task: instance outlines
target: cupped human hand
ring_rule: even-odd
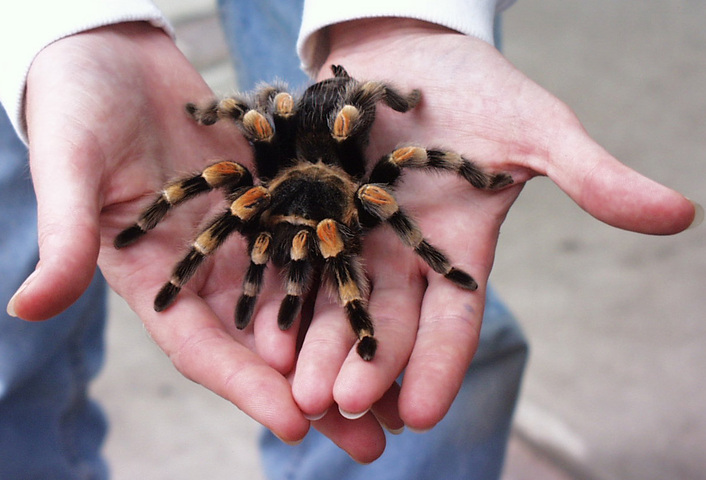
[[[310,425],[294,401],[285,374],[294,357],[293,333],[273,329],[278,338],[263,340],[267,351],[280,351],[266,360],[255,352],[258,347],[254,330],[237,331],[233,322],[233,307],[248,260],[243,243],[236,238],[221,253],[226,261],[207,264],[182,292],[173,307],[160,314],[153,310],[154,297],[204,220],[226,206],[216,192],[181,207],[169,219],[135,245],[117,251],[112,244],[117,232],[133,223],[164,182],[173,176],[199,171],[211,160],[233,159],[248,165],[250,148],[234,126],[198,127],[183,110],[187,102],[213,98],[211,91],[165,33],[145,23],[126,23],[89,31],[62,39],[45,48],[36,58],[29,73],[26,95],[26,121],[32,176],[37,196],[40,260],[36,270],[13,298],[10,307],[15,315],[28,320],[43,320],[65,309],[85,290],[98,264],[112,288],[126,299],[143,321],[148,332],[184,375],[227,399],[289,443],[302,439]],[[273,348],[285,344],[284,351]]]
[[[401,114],[381,107],[371,135],[369,158],[373,161],[401,144],[449,149],[462,154],[490,172],[510,172],[515,184],[495,192],[477,190],[453,175],[409,171],[396,193],[401,205],[417,219],[427,239],[448,253],[452,262],[470,272],[481,286],[476,292],[463,291],[434,272],[398,240],[389,228],[381,228],[364,239],[364,258],[371,285],[370,308],[379,342],[378,352],[372,363],[361,360],[350,347],[354,341],[339,310],[321,296],[302,346],[293,380],[294,397],[304,412],[315,418],[326,415],[313,425],[327,433],[342,424],[341,414],[362,421],[376,415],[383,425],[394,431],[405,425],[416,430],[428,430],[442,419],[455,397],[478,344],[485,299],[485,291],[502,222],[526,181],[538,175],[548,176],[581,207],[596,218],[616,227],[649,234],[674,234],[687,228],[695,218],[695,206],[688,199],[624,166],[590,138],[570,108],[518,71],[493,47],[484,41],[416,20],[377,17],[330,26],[326,33],[330,49],[318,77],[330,76],[330,65],[342,65],[357,80],[387,80],[404,90],[421,89],[422,101],[412,112]],[[394,381],[404,371],[401,389]]]

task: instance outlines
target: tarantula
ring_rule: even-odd
[[[115,239],[115,248],[121,248],[133,243],[159,223],[171,208],[211,189],[222,189],[231,205],[197,236],[190,250],[174,268],[172,275],[156,296],[154,307],[159,312],[168,307],[202,262],[218,248],[232,232],[237,231],[247,239],[250,262],[235,310],[235,323],[239,330],[247,326],[254,312],[266,265],[271,261],[284,271],[286,290],[278,315],[278,326],[284,330],[291,326],[299,313],[315,274],[321,267],[323,276],[333,281],[352,328],[358,338],[357,352],[365,360],[373,359],[377,346],[373,324],[366,305],[366,276],[359,259],[362,239],[366,232],[384,222],[434,270],[461,288],[475,290],[479,286],[469,273],[452,266],[445,255],[426,240],[413,220],[403,212],[392,193],[404,168],[453,171],[478,189],[499,189],[513,182],[505,173],[489,174],[456,153],[406,145],[379,159],[366,177],[364,151],[376,113],[376,104],[381,101],[397,112],[408,112],[420,101],[420,92],[416,89],[405,95],[389,84],[376,81],[360,82],[351,77],[342,66],[332,66],[333,77],[311,85],[297,100],[282,86],[265,85],[248,95],[228,97],[201,107],[188,103],[185,110],[198,124],[211,125],[222,119],[232,119],[252,145],[258,184],[246,167],[236,162],[223,161],[210,165],[198,174],[167,183],[152,204],[144,210],[134,225],[122,231]]]

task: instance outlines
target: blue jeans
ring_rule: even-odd
[[[302,443],[294,447],[285,445],[267,431],[263,432],[261,442],[264,470],[271,480],[317,479],[321,480],[446,479],[451,480],[496,479],[500,477],[513,412],[527,355],[527,344],[517,322],[493,291],[489,289],[478,351],[465,377],[463,385],[447,416],[430,432],[419,434],[406,431],[400,435],[388,435],[386,451],[380,459],[367,466],[357,464],[325,437],[314,431],[310,432]],[[248,0],[220,0],[219,4],[241,89],[251,89],[259,79],[281,78],[298,87],[304,80],[294,48],[301,16],[302,0],[287,1],[275,0],[252,2]]]
[[[99,452],[107,428],[101,410],[87,397],[87,386],[102,364],[106,290],[103,279],[97,274],[87,292],[66,312],[46,322],[31,323],[9,317],[3,309],[0,318],[0,478],[9,480],[22,479],[50,480],[99,479],[107,478],[107,468]],[[1,301],[6,304],[14,292],[34,268],[38,260],[36,203],[28,169],[26,148],[16,136],[4,111],[0,108],[0,265],[3,277],[0,287]]]
[[[88,385],[102,364],[105,311],[105,283],[98,273],[86,293],[66,312],[46,322],[29,323],[0,314],[0,480],[46,480],[103,479],[109,477],[100,450],[107,426],[100,409],[87,397]],[[305,478],[351,480],[360,478],[391,479],[491,479],[499,477],[511,420],[526,356],[526,344],[516,321],[490,290],[479,348],[459,395],[446,418],[436,428],[425,434],[404,433],[389,438],[386,453],[372,465],[362,466],[354,462],[322,436],[312,431],[301,445],[289,448],[265,431],[262,438],[264,467],[271,480]],[[293,48],[301,15],[301,1],[276,1],[222,0],[219,5],[238,70],[240,89],[251,89],[257,80],[278,77],[296,87],[306,82]],[[4,113],[0,111],[0,267],[4,273],[0,289],[1,300],[6,303],[37,262],[36,204],[27,167],[26,149],[16,137]]]

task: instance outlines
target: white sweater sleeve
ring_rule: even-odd
[[[0,100],[16,130],[21,134],[24,128],[23,113],[23,103],[26,77],[32,62],[37,54],[50,43],[72,34],[106,25],[129,21],[148,21],[172,34],[171,28],[164,17],[150,0],[22,0],[4,8],[0,18]]]
[[[309,73],[315,72],[325,60],[328,53],[328,43],[326,27],[341,22],[363,18],[382,17],[398,17],[418,19],[444,26],[464,34],[477,37],[489,43],[493,44],[493,25],[495,16],[512,4],[514,0],[362,0],[339,2],[328,0],[305,0],[303,19],[297,46],[303,67]]]

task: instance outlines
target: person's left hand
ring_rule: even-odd
[[[385,226],[365,237],[363,257],[371,283],[370,308],[379,342],[378,352],[373,362],[363,362],[350,347],[354,341],[341,310],[325,297],[319,296],[313,319],[303,343],[293,379],[293,393],[302,410],[313,417],[328,412],[315,426],[326,433],[345,423],[338,410],[353,418],[371,409],[383,425],[395,431],[405,425],[417,430],[428,430],[443,418],[457,393],[478,344],[487,283],[502,222],[525,182],[537,175],[547,175],[575,201],[598,219],[618,227],[650,234],[672,234],[687,228],[695,216],[694,205],[681,195],[634,172],[618,162],[590,138],[569,108],[518,71],[493,47],[480,40],[422,22],[390,18],[361,20],[329,27],[330,53],[320,72],[320,78],[330,76],[330,64],[342,65],[355,79],[389,81],[407,91],[418,87],[422,92],[422,102],[412,111],[401,115],[381,106],[372,133],[368,156],[371,162],[403,143],[455,150],[491,172],[509,172],[516,183],[498,192],[478,191],[454,175],[406,172],[397,193],[401,205],[417,219],[427,239],[448,253],[452,263],[468,271],[481,285],[476,293],[462,290],[431,270]],[[393,383],[404,369],[402,388]],[[367,413],[359,422],[373,416]]]

